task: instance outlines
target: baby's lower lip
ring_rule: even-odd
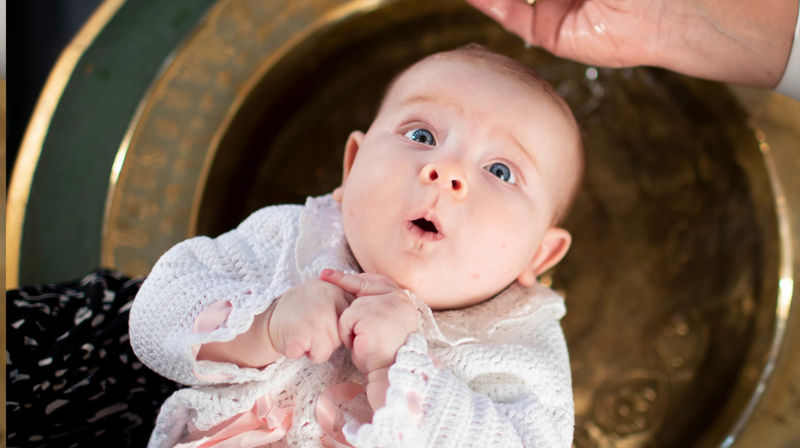
[[[415,237],[425,241],[438,241],[443,240],[445,236],[440,232],[432,232],[426,231],[416,225],[412,221],[408,221],[407,225],[410,232]]]

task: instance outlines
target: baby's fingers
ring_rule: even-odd
[[[347,349],[352,349],[354,337],[355,337],[354,329],[356,324],[360,318],[360,314],[357,306],[352,306],[346,308],[339,318],[338,325],[338,330],[340,341],[344,344]]]
[[[311,349],[311,338],[309,334],[295,334],[288,338],[285,338],[285,344],[275,344],[278,345],[283,345],[283,347],[276,346],[275,348],[289,358],[294,359],[299,358],[306,354]]]
[[[341,344],[338,334],[334,335],[337,337],[332,337],[331,333],[327,331],[319,331],[312,337],[312,341],[310,349],[308,352],[308,359],[314,363],[319,364],[326,362],[329,359],[331,355]]]
[[[366,369],[363,350],[363,342],[359,342],[364,336],[359,334],[362,329],[364,316],[363,312],[366,308],[362,306],[354,306],[350,305],[340,317],[339,324],[339,331],[340,337],[345,346],[352,352],[352,360],[357,369],[362,372],[366,373]]]
[[[341,271],[330,269],[324,269],[320,275],[320,279],[335,285],[339,287],[346,292],[358,297],[368,295],[379,295],[388,293],[399,288],[397,284],[387,277],[376,274],[347,274]]]

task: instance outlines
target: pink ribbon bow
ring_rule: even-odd
[[[203,448],[207,447],[224,448],[254,448],[283,439],[292,423],[292,407],[280,408],[268,394],[257,399],[252,409],[227,420],[206,431],[201,431],[196,428],[182,441],[174,448]]]

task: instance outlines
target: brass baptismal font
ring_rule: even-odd
[[[306,196],[327,193],[340,183],[342,151],[349,131],[367,128],[388,81],[399,71],[429,53],[477,42],[528,64],[548,80],[569,103],[581,127],[588,161],[584,183],[565,225],[572,232],[575,243],[564,261],[541,279],[565,296],[568,312],[562,322],[570,352],[576,412],[575,447],[800,446],[800,381],[800,366],[790,352],[800,350],[800,322],[793,285],[800,248],[800,105],[776,94],[736,88],[650,68],[604,69],[557,58],[525,44],[461,0],[434,1],[221,0],[211,6],[193,32],[185,38],[149,88],[120,143],[110,180],[102,225],[101,262],[131,275],[145,275],[159,255],[178,241],[199,234],[215,236],[231,228],[257,208],[276,203],[303,203]]]

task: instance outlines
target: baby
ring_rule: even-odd
[[[578,127],[567,105],[546,82],[524,65],[474,44],[424,58],[394,79],[368,132],[353,131],[345,145],[342,184],[332,194],[307,200],[306,204],[267,207],[252,214],[238,228],[215,239],[198,237],[176,245],[158,261],[136,298],[130,316],[131,345],[143,362],[164,376],[195,387],[179,390],[163,405],[149,446],[305,446],[570,447],[574,421],[568,353],[558,321],[565,312],[562,298],[536,282],[538,276],[561,260],[571,244],[570,233],[557,226],[576,193],[584,163]]]

